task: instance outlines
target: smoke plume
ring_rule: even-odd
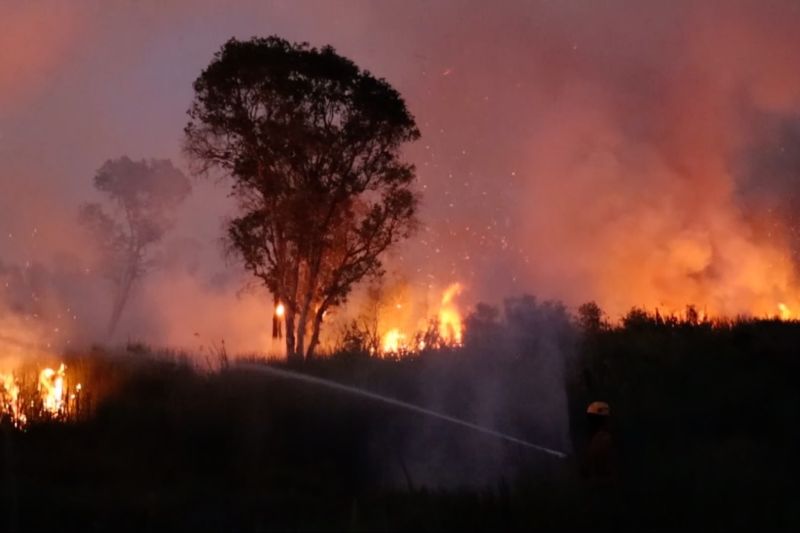
[[[407,151],[417,166],[424,204],[422,232],[388,258],[387,267],[421,290],[461,282],[465,287],[462,304],[493,302],[526,292],[564,301],[570,308],[594,298],[614,319],[635,305],[675,312],[692,303],[708,313],[800,313],[795,255],[800,91],[798,9],[792,2],[555,2],[522,0],[494,5],[482,2],[291,3],[241,2],[233,10],[219,2],[88,4],[70,9],[52,4],[8,4],[0,8],[0,261],[22,289],[3,299],[7,314],[31,305],[28,272],[33,267],[53,278],[45,282],[50,319],[78,309],[66,339],[90,343],[110,304],[101,281],[91,274],[92,248],[76,226],[76,207],[94,198],[90,180],[104,160],[126,154],[133,158],[169,158],[186,169],[179,147],[193,80],[226,38],[273,34],[332,46],[400,89],[419,123],[423,138]],[[220,253],[221,224],[232,208],[223,186],[199,181],[164,249],[165,267],[144,281],[122,321],[118,339],[194,347],[198,339],[225,340],[233,351],[269,351],[270,300],[263,292],[242,292],[248,276]]]

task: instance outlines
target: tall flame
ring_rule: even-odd
[[[462,343],[463,331],[463,325],[461,315],[458,309],[453,302],[454,298],[462,292],[463,288],[461,284],[456,282],[450,285],[443,294],[438,315],[439,323],[439,332],[442,342],[448,345],[459,345]]]
[[[24,429],[31,423],[40,420],[56,420],[67,421],[79,417],[85,410],[82,384],[78,383],[73,386],[68,385],[66,365],[62,363],[56,368],[44,368],[34,374],[35,378],[32,382],[25,379],[28,371],[24,365],[8,372],[0,372],[0,418],[10,421],[17,428]]]
[[[0,399],[2,399],[2,404],[0,412],[9,414],[16,425],[24,424],[25,420],[25,415],[20,413],[19,398],[19,387],[13,374],[11,373],[0,373],[0,387],[3,387],[0,391]]]
[[[404,348],[404,343],[406,336],[397,328],[393,328],[384,335],[382,341],[381,346],[383,353],[396,353],[402,351]]]
[[[41,371],[39,377],[39,389],[44,410],[54,416],[58,416],[63,411],[65,400],[65,393],[64,382],[66,366],[62,363],[58,369],[46,368]]]

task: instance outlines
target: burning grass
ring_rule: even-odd
[[[405,284],[385,289],[380,287],[370,289],[360,317],[346,324],[340,333],[337,346],[334,351],[363,352],[372,356],[394,359],[415,355],[424,351],[458,347],[462,345],[464,333],[464,317],[455,299],[465,290],[461,283],[455,282],[447,286],[442,292],[437,304],[430,306]]]
[[[86,414],[87,406],[86,394],[82,383],[75,378],[73,373],[68,374],[66,364],[60,363],[56,368],[46,367],[37,370],[38,366],[28,363],[9,372],[0,374],[0,415],[1,423],[9,423],[15,427],[22,429],[30,423],[48,420],[68,421],[80,418]]]

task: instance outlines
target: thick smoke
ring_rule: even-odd
[[[41,4],[5,4],[0,9],[0,255],[5,271],[25,272],[33,266],[48,274],[49,315],[79,309],[68,337],[88,343],[108,312],[107,293],[91,271],[92,250],[74,223],[77,206],[93,199],[91,177],[104,160],[126,154],[133,158],[170,158],[185,169],[179,147],[193,80],[226,38],[274,34],[319,45],[328,43],[399,88],[417,118],[424,137],[407,154],[417,164],[424,201],[422,233],[389,257],[389,269],[420,287],[465,283],[465,303],[498,301],[525,292],[562,300],[570,307],[593,298],[615,318],[635,304],[679,311],[690,302],[712,313],[777,313],[779,303],[796,308],[793,214],[797,153],[800,74],[794,64],[800,50],[799,12],[792,2],[517,2],[494,5],[485,2],[297,3],[282,5],[243,2],[233,9],[220,2],[89,4],[71,9]],[[118,341],[134,340],[192,348],[222,341],[235,351],[268,351],[269,300],[261,291],[240,293],[249,277],[220,254],[221,223],[231,207],[223,187],[200,181],[167,242],[164,267],[144,281],[123,319]]]
[[[440,52],[427,98],[421,101],[431,153],[421,164],[423,179],[436,176],[437,208],[447,223],[437,231],[453,243],[440,246],[457,271],[476,270],[475,289],[482,299],[515,290],[504,279],[549,297],[562,299],[572,306],[594,298],[616,318],[635,304],[675,312],[692,303],[711,313],[777,314],[779,302],[794,308],[797,302],[793,255],[789,247],[792,219],[786,216],[785,190],[791,187],[797,147],[790,144],[798,109],[798,74],[792,65],[800,46],[795,30],[799,13],[790,3],[603,3],[603,7],[577,2],[519,3],[499,9],[476,8],[450,12],[453,22],[424,44]],[[491,278],[489,273],[497,268],[508,275]]]
[[[762,140],[754,137],[768,115],[795,122],[800,88],[792,58],[800,47],[794,27],[797,13],[787,5],[750,5],[727,3],[722,10],[692,5],[663,12],[633,9],[612,25],[581,28],[573,35],[575,54],[566,64],[549,65],[544,73],[559,86],[551,101],[536,113],[541,126],[529,139],[531,152],[528,170],[534,178],[526,186],[533,204],[520,227],[539,265],[532,270],[536,283],[571,288],[560,295],[570,300],[594,298],[617,314],[634,304],[679,311],[685,304],[696,304],[712,313],[778,314],[778,304],[797,305],[797,288],[786,223],[778,209],[759,210],[745,184],[758,183],[761,197],[781,195],[780,171],[770,173],[756,162],[764,158]],[[779,148],[795,154],[797,147],[787,143]]]
[[[481,305],[469,319],[464,348],[453,354],[435,353],[423,358],[418,383],[422,401],[431,409],[456,415],[488,428],[492,428],[566,454],[572,454],[566,388],[567,373],[577,345],[577,335],[563,306],[553,302],[539,302],[531,295],[506,300],[501,309]],[[377,442],[385,450],[395,447],[403,462],[404,472],[414,483],[429,486],[491,485],[501,479],[513,480],[519,469],[551,466],[561,461],[543,453],[425,419],[417,421],[413,429],[398,436],[390,434],[387,443]],[[402,483],[396,468],[394,483]]]

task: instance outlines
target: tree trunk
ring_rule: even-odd
[[[132,273],[133,267],[127,271],[121,285],[116,292],[107,331],[107,339],[111,339],[116,329],[126,304],[135,278]]]
[[[322,320],[324,314],[324,310],[320,309],[314,316],[312,334],[306,355],[306,361],[310,360],[314,357],[316,348],[318,346]]]
[[[304,355],[305,339],[309,318],[309,313],[316,288],[319,265],[321,261],[321,255],[320,253],[311,268],[308,277],[308,281],[303,300],[300,316],[300,322],[298,326],[298,342],[297,351],[299,355]],[[309,354],[313,351],[309,343]],[[310,358],[306,353],[306,359]]]
[[[306,310],[303,310],[300,315],[299,320],[297,327],[297,336],[296,353],[298,357],[302,359],[304,355],[305,341],[306,325],[308,320]]]
[[[299,330],[296,326],[298,293],[297,295],[300,272],[300,265],[298,261],[294,266],[290,278],[290,282],[286,290],[285,301],[287,322],[286,320],[287,358],[287,362],[294,363],[302,362],[303,357],[303,353],[302,349],[298,348],[298,341],[303,342],[299,337]]]
[[[287,361],[291,363],[297,362],[298,356],[295,346],[295,317],[294,312],[289,310],[288,305],[285,314],[286,320],[285,327],[286,353]]]

